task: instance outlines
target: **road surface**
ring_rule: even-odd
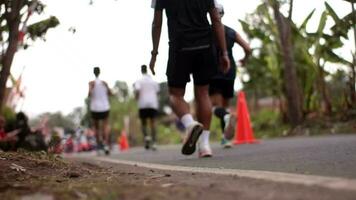
[[[201,167],[226,169],[256,170],[309,175],[315,175],[356,179],[356,135],[335,135],[333,136],[307,137],[290,138],[267,140],[261,141],[260,144],[239,145],[229,149],[224,149],[218,144],[213,144],[213,150],[214,156],[211,158],[198,159],[196,154],[189,156],[184,156],[180,154],[180,145],[170,146],[162,146],[157,152],[147,151],[142,148],[132,148],[125,152],[111,155],[110,158],[124,160],[167,165],[195,167]]]

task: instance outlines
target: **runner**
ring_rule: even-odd
[[[157,0],[152,2],[152,5],[155,10],[152,28],[152,36],[153,46],[150,68],[153,74],[155,74],[154,70],[160,38],[162,23],[162,15],[163,9],[165,9],[167,18],[169,37],[169,59],[166,73],[168,81],[170,100],[173,111],[179,117],[186,128],[186,134],[182,149],[182,154],[189,155],[195,153],[197,140],[200,138],[198,148],[200,157],[211,157],[212,153],[209,142],[211,115],[212,106],[209,97],[209,81],[216,72],[217,61],[216,56],[216,49],[213,44],[214,32],[221,50],[220,56],[221,66],[223,71],[228,71],[229,67],[229,60],[225,42],[224,31],[214,0]],[[197,121],[194,120],[189,108],[189,104],[184,99],[185,89],[186,83],[190,81],[190,75],[193,75]],[[209,23],[207,15],[208,13],[212,23],[212,27]]]
[[[112,94],[106,82],[99,79],[100,71],[100,67],[94,67],[93,71],[95,76],[95,80],[89,82],[89,94],[88,94],[90,101],[90,108],[93,125],[93,130],[94,130],[97,142],[97,151],[100,155],[100,150],[104,150],[104,151],[107,156],[110,152],[109,145],[109,115],[110,107],[109,98]]]
[[[224,73],[219,70],[218,74],[214,77],[210,83],[209,92],[210,96],[213,106],[213,112],[220,120],[221,124],[221,128],[224,134],[222,142],[225,148],[231,147],[231,140],[234,135],[234,126],[236,123],[236,117],[229,113],[228,108],[230,100],[234,95],[234,85],[236,74],[236,65],[235,60],[233,56],[233,47],[235,43],[239,44],[243,49],[245,53],[245,57],[240,61],[242,65],[245,64],[248,58],[251,53],[251,49],[248,44],[236,31],[229,27],[225,25],[224,27],[225,31],[225,36],[228,54],[230,61],[231,67],[228,73]],[[217,7],[221,19],[224,15],[224,10],[222,5],[218,4]]]
[[[156,129],[155,120],[158,113],[158,99],[157,94],[159,91],[159,87],[158,83],[153,80],[149,74],[147,74],[147,66],[142,64],[141,69],[142,77],[134,83],[135,96],[138,102],[139,111],[139,115],[141,122],[142,132],[144,136],[145,149],[150,149],[155,150],[157,149],[156,144]],[[150,137],[147,131],[147,123],[149,123],[150,133]]]

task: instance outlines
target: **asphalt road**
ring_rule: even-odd
[[[288,138],[268,140],[261,141],[261,144],[237,145],[230,149],[224,149],[218,144],[213,144],[213,149],[214,157],[199,159],[196,154],[189,156],[180,155],[180,146],[163,146],[159,147],[158,151],[147,151],[142,148],[132,148],[125,152],[112,154],[110,158],[123,160],[144,162],[156,164],[162,164],[180,166],[201,167],[229,169],[255,170],[292,173],[298,174],[315,175],[356,179],[356,135],[337,135],[329,136]]]

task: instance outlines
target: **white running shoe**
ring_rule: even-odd
[[[212,151],[209,143],[207,142],[199,142],[198,149],[198,151],[199,155],[197,155],[201,158],[210,157],[212,157]]]

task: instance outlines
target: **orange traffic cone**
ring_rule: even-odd
[[[245,93],[241,90],[238,94],[237,107],[237,126],[235,134],[235,139],[234,144],[258,143],[258,142],[254,137],[253,131],[251,125],[250,118],[249,114],[245,97]]]
[[[121,134],[119,141],[120,147],[120,151],[125,151],[129,149],[129,145],[126,132],[124,131],[122,131]]]

